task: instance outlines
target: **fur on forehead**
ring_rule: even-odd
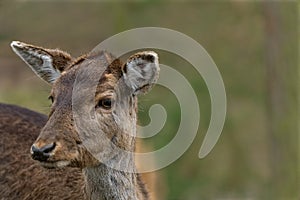
[[[123,64],[120,59],[117,58],[110,53],[106,51],[102,50],[98,50],[100,51],[93,51],[87,54],[81,56],[74,60],[65,70],[66,71],[67,71],[81,64],[84,66],[84,62],[87,61],[87,62],[90,61],[102,63],[106,63],[107,65],[98,66],[101,67],[106,67],[105,73],[103,74],[113,74],[118,80],[122,75],[122,70]]]

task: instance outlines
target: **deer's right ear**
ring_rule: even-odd
[[[11,42],[11,46],[14,52],[27,64],[28,64],[31,69],[41,78],[47,82],[51,84],[59,77],[62,71],[64,71],[65,67],[71,63],[73,59],[69,54],[60,50],[54,49],[46,49],[32,45],[17,41]]]
[[[129,87],[133,93],[134,94],[140,94],[148,92],[157,81],[160,69],[159,67],[158,56],[155,52],[151,51],[143,51],[130,56],[125,64],[122,68],[123,73],[125,81],[125,82]]]

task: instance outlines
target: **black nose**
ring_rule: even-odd
[[[46,161],[50,156],[51,151],[55,149],[56,145],[55,143],[53,143],[45,145],[40,148],[39,148],[34,145],[32,145],[31,150],[31,155],[34,160],[42,161]]]

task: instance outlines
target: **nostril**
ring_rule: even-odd
[[[31,148],[31,154],[34,155],[41,153],[39,148],[38,148],[34,145],[32,145]]]
[[[50,157],[49,153],[55,149],[56,145],[56,143],[52,143],[50,144],[42,146],[44,147],[39,148],[34,145],[32,145],[31,149],[32,157],[34,160],[45,161]]]

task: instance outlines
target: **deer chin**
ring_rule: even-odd
[[[63,168],[69,166],[71,162],[66,160],[62,160],[60,161],[48,162],[42,161],[44,162],[40,162],[40,165],[46,168]]]

